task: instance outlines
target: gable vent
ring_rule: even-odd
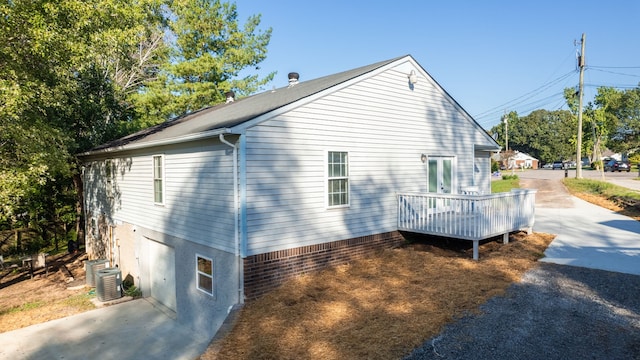
[[[288,79],[289,83],[288,87],[292,87],[297,84],[298,84],[299,80],[299,74],[296,72],[292,72],[288,74]]]

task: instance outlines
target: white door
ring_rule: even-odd
[[[433,156],[434,157],[429,156],[427,164],[428,188],[428,193],[448,194],[452,194],[453,184],[453,167],[453,157]],[[430,202],[429,206],[430,212],[441,212],[449,210],[450,204],[450,200],[440,199],[439,200]]]
[[[175,252],[173,248],[149,239],[148,244],[150,283],[150,293],[153,298],[175,312],[176,310],[176,292],[175,269]]]

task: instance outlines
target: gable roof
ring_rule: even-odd
[[[128,149],[130,144],[149,145],[161,140],[175,138],[210,131],[218,130],[222,134],[227,129],[292,103],[362,75],[394,62],[407,56],[392,59],[323,77],[298,83],[291,87],[287,86],[246,97],[227,104],[220,104],[189,113],[110,142],[106,143],[80,155],[88,155],[96,153]]]
[[[311,80],[300,82],[293,86],[287,86],[249,96],[227,104],[221,104],[205,108],[167,121],[116,140],[106,143],[79,155],[86,156],[96,154],[122,151],[147,147],[163,144],[213,136],[231,132],[231,128],[331,88],[379,69],[402,59],[409,59],[416,63],[410,55],[403,56]],[[445,91],[440,87],[448,98],[480,129],[482,129],[464,109]]]

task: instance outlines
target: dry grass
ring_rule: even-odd
[[[43,269],[36,272],[36,276],[31,280],[28,271],[8,269],[2,272],[0,279],[0,332],[5,332],[44,322],[77,314],[95,308],[88,294],[89,288],[81,286],[74,290],[67,290],[69,286],[84,284],[84,268],[81,259],[76,255],[62,254],[48,259],[50,266],[48,275]],[[70,283],[67,274],[59,270],[63,263],[76,280]]]
[[[402,248],[385,250],[369,258],[300,277],[286,284],[277,290],[249,303],[241,310],[234,328],[220,343],[213,344],[200,359],[387,359],[400,358],[429,338],[439,333],[445,324],[467,313],[478,311],[479,306],[493,296],[502,294],[511,283],[518,281],[524,273],[535,265],[552,239],[553,235],[536,233],[529,235],[519,233],[513,235],[508,246],[492,240],[480,246],[480,261],[471,260],[469,242],[451,242],[464,248],[440,248],[444,240],[423,240]]]
[[[572,195],[581,198],[581,199],[599,206],[616,212],[622,215],[630,217],[636,220],[640,221],[640,209],[636,206],[624,206],[624,204],[597,195],[585,193],[572,192]]]

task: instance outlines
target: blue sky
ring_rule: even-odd
[[[354,1],[236,0],[239,18],[242,23],[251,15],[261,14],[261,29],[272,28],[273,32],[266,59],[260,66],[260,74],[277,71],[275,81],[264,89],[285,86],[290,71],[300,72],[301,81],[308,80],[408,54],[412,55],[451,96],[487,130],[498,123],[504,111],[517,111],[521,116],[540,108],[551,110],[565,108],[562,93],[565,87],[577,87],[579,80],[576,58],[582,33],[586,33],[585,103],[592,101],[598,86],[611,86],[623,89],[637,86],[640,81],[640,1],[609,0],[605,1],[544,0],[532,1],[402,1]]]

